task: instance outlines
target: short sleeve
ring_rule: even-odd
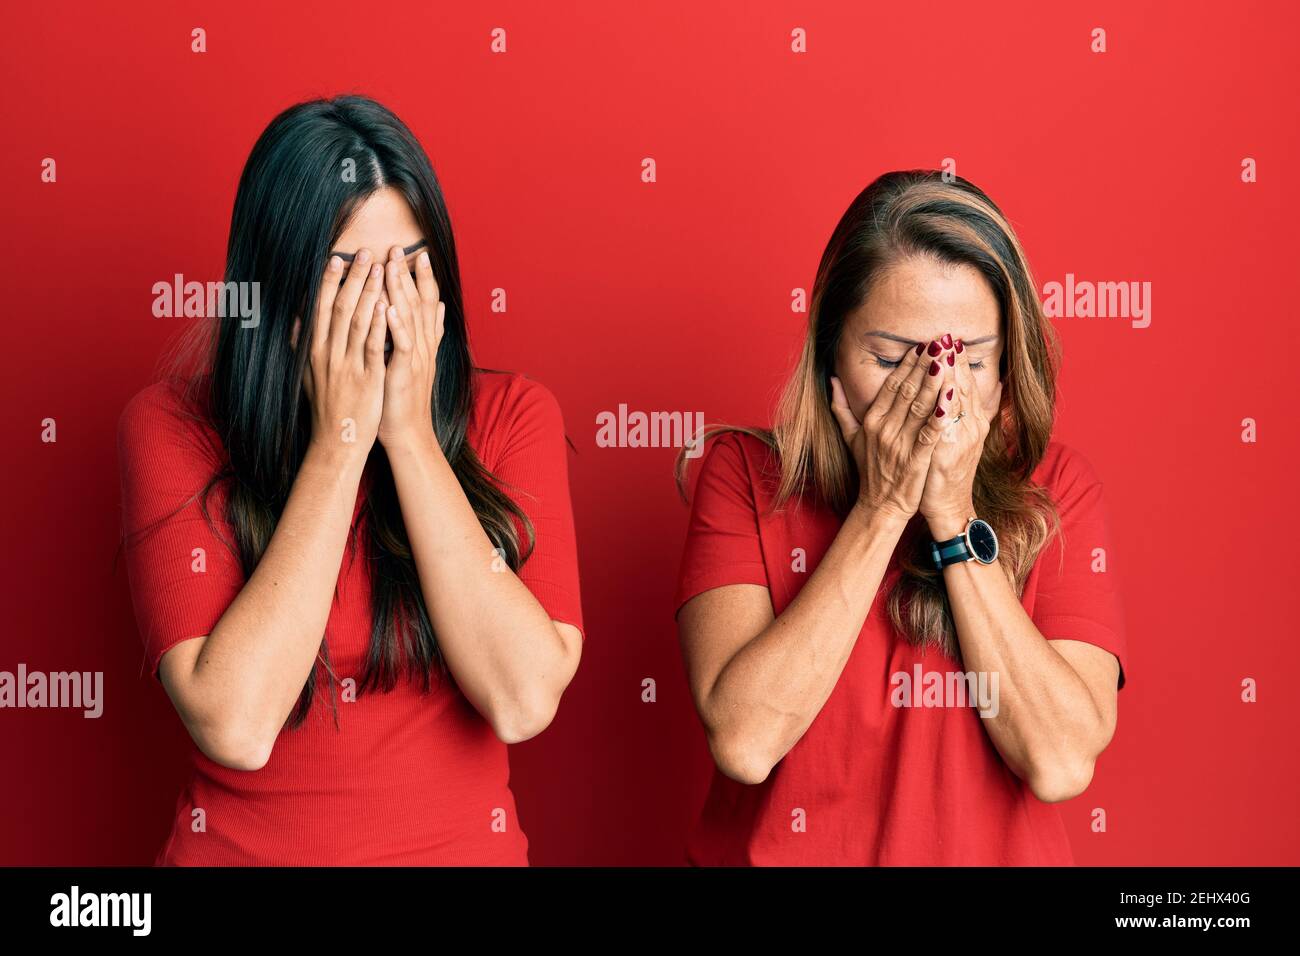
[[[508,399],[499,419],[507,430],[492,472],[508,496],[519,506],[533,524],[533,548],[517,575],[553,620],[571,624],[585,635],[580,596],[580,586],[573,513],[568,477],[568,447],[562,413],[552,393],[539,383],[518,376],[511,387],[512,397]]]
[[[703,460],[692,497],[691,514],[679,573],[675,604],[676,611],[698,594],[718,587],[735,584],[770,586],[762,551],[757,499],[742,437],[735,433],[727,433],[714,440]]]
[[[1060,518],[1061,530],[1042,551],[1036,564],[1037,586],[1031,619],[1047,640],[1065,639],[1089,643],[1111,652],[1120,663],[1119,688],[1124,686],[1128,661],[1122,604],[1115,576],[1109,519],[1101,481],[1086,458],[1072,449],[1064,448],[1049,487]]]
[[[182,402],[174,387],[160,382],[142,391],[129,402],[119,419],[117,441],[122,500],[123,546],[134,611],[145,653],[145,665],[156,679],[162,654],[181,641],[208,635],[245,584],[242,571],[232,549],[233,539],[225,522],[220,492],[208,498],[211,525],[202,510],[202,493],[220,466],[214,435],[182,411]]]

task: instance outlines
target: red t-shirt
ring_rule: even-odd
[[[891,627],[880,598],[874,603],[836,686],[805,734],[759,786],[745,786],[716,771],[701,819],[688,844],[688,859],[698,865],[1047,865],[1072,863],[1071,847],[1056,807],[1039,801],[1000,759],[974,706],[897,707],[890,701],[894,674],[949,673],[963,670],[940,651],[919,652]],[[745,583],[766,586],[778,616],[792,601],[831,544],[842,522],[828,509],[789,501],[781,512],[771,513],[778,468],[766,444],[744,433],[727,433],[715,441],[703,463],[696,489],[677,595],[677,607],[710,588]],[[1043,549],[1026,583],[1022,604],[1045,638],[1084,641],[1107,649],[1125,665],[1122,612],[1112,572],[1093,573],[1093,548],[1110,548],[1100,481],[1082,455],[1053,441],[1033,478],[1051,491],[1064,533],[1064,566],[1060,567],[1062,540],[1057,536]],[[882,583],[882,596],[898,575],[896,551]],[[806,569],[797,572],[797,547],[806,553]]]
[[[527,847],[508,782],[507,748],[449,678],[434,681],[426,697],[415,682],[400,680],[390,693],[370,692],[346,703],[337,689],[342,678],[359,675],[371,634],[370,581],[360,540],[355,560],[346,547],[326,631],[335,682],[339,727],[334,726],[324,669],[317,664],[317,697],[303,726],[280,731],[266,767],[251,773],[224,768],[193,748],[192,771],[176,807],[172,833],[157,857],[158,865],[527,865]],[[186,406],[174,388],[161,382],[144,389],[130,401],[119,422],[119,444],[125,528],[130,533],[185,505],[153,531],[132,538],[126,551],[133,601],[145,648],[144,666],[156,676],[161,655],[179,641],[209,634],[246,581],[225,541],[235,540],[224,518],[225,490],[219,485],[209,505],[218,535],[208,525],[194,496],[216,471],[223,457],[219,437]],[[518,575],[552,618],[583,629],[563,422],[558,403],[546,388],[517,374],[475,372],[468,441],[533,523],[537,543]],[[206,571],[192,571],[196,547],[206,551]],[[196,809],[203,810],[205,832],[195,832]],[[364,500],[364,480],[353,518]]]

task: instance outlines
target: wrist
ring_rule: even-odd
[[[869,531],[900,536],[910,521],[911,516],[903,514],[896,509],[881,505],[874,505],[860,498],[851,509],[849,518],[862,525]]]
[[[371,445],[358,442],[346,442],[335,438],[325,439],[314,437],[309,441],[303,464],[317,466],[332,473],[343,474],[354,472],[359,476],[364,469]]]
[[[927,524],[931,535],[935,541],[943,541],[951,539],[964,533],[970,518],[976,514],[972,503],[964,508],[955,510],[947,510],[926,516]]]
[[[360,449],[355,446],[342,443],[322,442],[313,440],[309,444],[298,474],[299,478],[320,482],[337,491],[349,500],[355,496],[364,474],[368,457],[368,449]]]
[[[421,429],[405,429],[390,435],[382,436],[380,440],[385,452],[391,461],[431,454],[442,455],[442,449],[431,426]]]

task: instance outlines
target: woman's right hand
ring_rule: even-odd
[[[304,387],[312,408],[312,446],[364,460],[374,444],[382,412],[385,367],[384,349],[387,326],[382,303],[383,269],[368,249],[359,250],[342,284],[344,263],[333,255],[326,267],[318,299]]]
[[[917,512],[924,491],[931,458],[951,406],[953,391],[948,356],[953,348],[939,341],[923,343],[909,352],[882,385],[860,423],[850,407],[840,380],[832,376],[832,409],[859,473],[859,504],[872,513],[883,513],[907,521]],[[936,415],[936,409],[943,409],[943,415]]]

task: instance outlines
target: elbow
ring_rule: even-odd
[[[711,755],[719,771],[728,778],[745,785],[754,786],[762,783],[769,777],[774,764],[754,743],[753,738],[733,733],[711,732],[708,736]]]
[[[1049,752],[1043,752],[1031,757],[1026,773],[1020,774],[1039,801],[1047,803],[1058,803],[1078,797],[1086,791],[1093,778],[1097,758],[1106,748],[1114,735],[1115,724],[1113,719],[1098,725],[1088,737],[1071,745],[1065,743]]]
[[[1057,803],[1072,799],[1082,794],[1090,784],[1094,773],[1095,760],[1081,756],[1069,758],[1060,758],[1035,763],[1029,770],[1025,778],[1031,791],[1037,799],[1045,803]]]
[[[558,699],[554,700],[538,701],[506,707],[493,708],[489,721],[495,735],[504,743],[508,745],[520,743],[538,736],[551,724],[558,710]]]
[[[573,626],[556,624],[556,628],[563,646],[563,659],[557,676],[533,684],[500,689],[493,693],[485,707],[478,707],[498,739],[508,745],[520,743],[539,735],[550,726],[556,716],[562,696],[577,670],[582,648],[581,632]]]
[[[229,727],[218,727],[191,734],[199,750],[209,759],[221,766],[234,770],[249,772],[261,770],[269,762],[275,739]]]

